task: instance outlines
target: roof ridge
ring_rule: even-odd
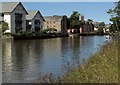
[[[29,21],[29,19],[33,19],[33,17],[37,14],[38,10],[26,10],[28,11],[28,15],[26,15],[26,17]]]
[[[22,2],[2,2],[1,6],[2,4],[2,8],[1,12],[12,12],[16,6],[20,3]]]

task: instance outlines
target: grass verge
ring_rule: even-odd
[[[73,70],[66,74],[65,75],[62,79],[59,80],[60,83],[118,83],[118,45],[117,41],[112,41],[108,43],[101,47],[100,51],[98,52],[94,55],[82,65],[81,64],[80,68],[73,69]]]

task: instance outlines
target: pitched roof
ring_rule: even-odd
[[[43,19],[44,21],[44,19],[41,14],[41,13],[37,10],[26,10],[28,11],[28,15],[26,15],[26,19],[28,20],[32,20],[37,13],[39,13],[40,15]]]
[[[33,19],[36,14],[37,14],[38,10],[26,10],[28,11],[28,15],[26,15],[26,19],[29,20]]]
[[[9,13],[13,11],[18,4],[21,4],[21,2],[2,2],[1,6],[2,4],[2,11],[1,9],[0,13]],[[25,9],[26,12],[27,15],[27,11]],[[24,7],[22,8],[26,9]]]

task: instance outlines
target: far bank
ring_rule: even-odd
[[[20,40],[27,39],[25,40],[30,39],[42,39],[55,38],[65,37],[78,36],[97,36],[110,35],[114,35],[110,33],[79,33],[75,34],[77,33],[72,34],[64,33],[65,34],[59,33],[50,33],[40,32],[38,33],[22,33],[16,34],[6,33],[2,35],[2,38],[13,38],[15,40]]]

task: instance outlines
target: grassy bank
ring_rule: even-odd
[[[80,68],[77,68],[71,71],[65,75],[63,79],[58,82],[67,83],[118,83],[118,43],[115,41],[111,41],[113,42],[110,42],[106,44],[102,47],[101,46],[101,50],[93,56],[82,65],[81,64]]]

